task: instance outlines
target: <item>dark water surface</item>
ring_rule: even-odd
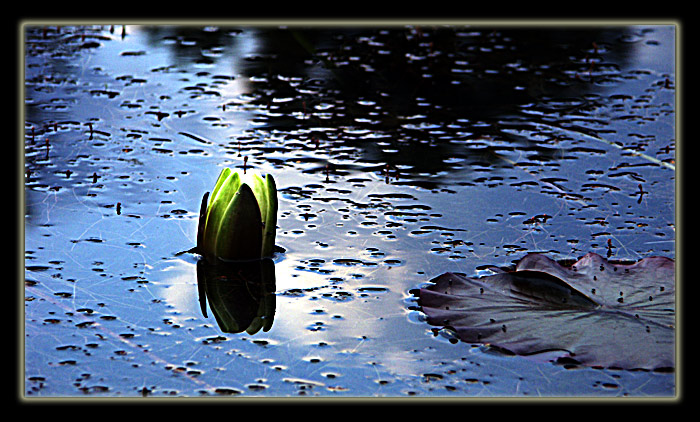
[[[633,261],[653,254],[675,258],[675,28],[671,26],[566,28],[437,26],[329,27],[117,26],[27,26],[25,33],[25,396],[316,396],[331,397],[674,396],[676,374],[584,368],[498,354],[481,347],[452,342],[449,334],[426,325],[410,291],[449,270],[475,276],[487,265],[509,266],[529,252],[545,252],[555,259],[573,259],[592,252]],[[201,196],[212,188],[223,166],[242,168],[246,156],[248,170],[274,174],[280,192],[277,244],[286,250],[275,257],[275,318],[271,330],[254,334],[222,332],[210,308],[201,309],[195,255],[178,253],[194,246]]]

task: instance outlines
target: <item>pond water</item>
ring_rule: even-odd
[[[24,168],[25,172],[24,397],[144,396],[335,397],[544,397],[674,396],[675,373],[597,369],[500,354],[483,347],[454,341],[449,332],[426,324],[411,291],[447,271],[479,276],[488,265],[509,266],[530,252],[544,252],[554,259],[575,259],[590,251],[630,261],[657,254],[675,259],[675,29],[674,25],[564,28],[452,26],[319,27],[241,26],[25,26]],[[196,254],[184,253],[195,245],[200,202],[224,167],[243,169],[274,175],[279,192],[277,243],[285,251],[275,254],[274,321],[270,329],[253,334],[223,332],[209,307],[201,308]]]

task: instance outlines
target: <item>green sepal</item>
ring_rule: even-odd
[[[224,168],[220,173],[214,188],[211,195],[209,205],[214,201],[218,194],[218,193],[222,186],[228,179],[232,172],[230,168]]]
[[[260,252],[262,248],[262,221],[258,203],[252,190],[248,184],[242,183],[239,187],[220,218],[214,251],[215,256],[223,260],[247,260],[260,259]]]
[[[205,224],[203,240],[204,255],[211,259],[216,257],[216,247],[218,239],[221,235],[219,229],[224,215],[240,185],[240,178],[238,173],[232,172],[230,169],[226,168],[221,172],[214,189],[210,195]]]
[[[267,206],[267,210],[263,217],[264,227],[262,249],[262,257],[272,257],[274,253],[275,240],[276,234],[276,229],[278,206],[278,202],[276,184],[272,175],[267,173],[265,186],[267,190],[266,194]]]
[[[203,240],[204,236],[206,219],[208,207],[208,200],[210,193],[206,192],[203,196],[200,206],[200,210],[199,214],[197,235],[196,248],[195,248],[198,253],[203,254],[204,244]]]
[[[274,247],[276,231],[277,214],[278,206],[276,185],[273,177],[268,173],[264,179],[255,173],[251,175],[242,177],[242,183],[246,183],[250,185],[254,193],[260,207],[261,213],[261,219],[263,224],[262,231],[262,244],[261,257],[272,257],[274,252]]]

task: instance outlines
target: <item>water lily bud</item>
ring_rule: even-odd
[[[258,174],[241,174],[227,168],[223,169],[209,198],[206,210],[202,212],[198,236],[199,250],[208,260],[217,259],[228,261],[238,261],[259,259],[273,256],[276,228],[278,203],[276,185],[272,176],[268,174],[264,179]],[[202,205],[207,201],[204,197]]]

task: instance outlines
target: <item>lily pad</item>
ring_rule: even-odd
[[[668,370],[674,367],[675,305],[674,260],[663,257],[648,257],[633,263],[612,262],[594,253],[589,253],[570,266],[563,265],[541,254],[529,254],[519,261],[514,271],[497,270],[496,274],[479,278],[466,277],[452,273],[445,273],[431,280],[434,284],[419,290],[419,302],[430,324],[451,328],[463,342],[485,344],[517,355],[529,355],[560,350],[566,358],[587,366],[631,369]]]

